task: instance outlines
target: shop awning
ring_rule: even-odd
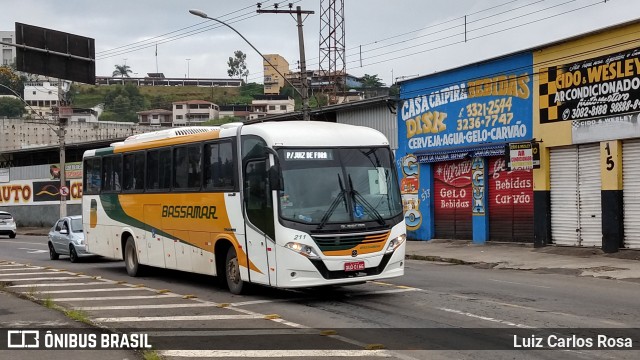
[[[451,149],[440,151],[423,152],[417,153],[415,155],[419,163],[431,163],[445,161],[457,160],[467,158],[497,156],[503,156],[505,153],[505,144],[501,144],[497,145],[489,145]]]

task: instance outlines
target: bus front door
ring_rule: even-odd
[[[275,238],[272,192],[268,180],[268,159],[249,160],[245,165],[243,190],[246,225],[245,235],[246,249],[249,267],[250,282],[275,286],[275,282],[270,280],[275,278],[275,264],[270,264],[268,259],[276,257],[267,255],[274,254],[275,248],[271,239]]]

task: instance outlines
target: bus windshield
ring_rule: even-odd
[[[402,212],[402,207],[398,184],[392,165],[392,157],[389,149],[382,147],[370,147],[372,148],[308,149],[278,149],[282,173],[283,184],[279,196],[279,206],[280,216],[286,220],[307,224],[317,224],[319,229],[329,223],[343,223],[377,221],[384,225],[384,220],[395,217]]]

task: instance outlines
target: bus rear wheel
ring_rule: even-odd
[[[244,287],[244,282],[241,278],[238,260],[236,252],[233,246],[228,249],[225,264],[225,273],[228,287],[231,293],[237,295],[242,293]]]
[[[129,276],[134,277],[139,276],[141,272],[141,266],[138,261],[136,247],[133,238],[129,236],[126,242],[124,254],[124,259],[126,270]]]

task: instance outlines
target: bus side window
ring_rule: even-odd
[[[130,191],[134,189],[134,177],[135,177],[134,173],[135,169],[134,158],[135,154],[125,154],[123,157],[123,190]]]
[[[137,190],[144,190],[145,164],[145,152],[140,152],[135,154],[135,164],[134,173],[135,171],[134,180],[134,188]]]
[[[159,153],[158,150],[151,150],[147,152],[147,160],[146,164],[147,166],[147,170],[146,189],[150,190],[154,190],[159,188],[159,161],[158,157]]]
[[[98,157],[85,160],[84,173],[84,182],[85,180],[84,189],[86,194],[99,194],[101,187],[101,159]]]
[[[173,148],[173,162],[174,166],[173,177],[173,187],[177,189],[182,189],[187,188],[188,173],[187,152],[187,148],[188,147],[184,146]]]
[[[203,185],[206,190],[233,190],[235,182],[234,179],[236,175],[234,171],[233,146],[232,142],[228,141],[204,144],[204,162]]]

